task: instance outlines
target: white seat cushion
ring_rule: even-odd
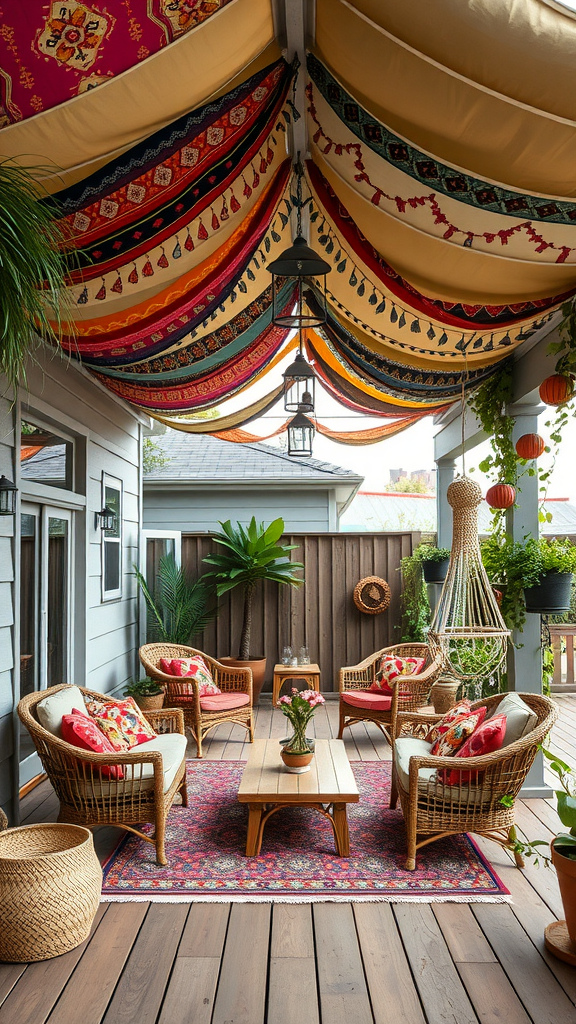
[[[489,790],[483,791],[482,785],[474,786],[466,785],[449,787],[437,779],[437,770],[433,767],[419,769],[418,782],[419,797],[425,797],[429,800],[447,801],[454,801],[463,805],[463,810],[472,804],[476,806],[490,803],[491,795]],[[429,756],[432,744],[424,740],[414,737],[402,737],[395,740],[394,751],[395,762],[399,784],[405,792],[409,792],[409,767],[411,756]],[[465,762],[455,760],[455,767],[465,767]]]
[[[522,699],[520,695],[514,692],[509,692],[498,705],[491,716],[502,714],[506,715],[506,730],[503,747],[507,746],[531,732],[536,726],[538,719],[536,714]]]
[[[47,697],[36,705],[39,722],[45,729],[57,737],[61,739],[61,725],[63,716],[71,713],[74,708],[86,714],[87,712],[82,692],[77,686],[70,685]]]
[[[121,799],[123,795],[129,795],[135,792],[146,792],[154,789],[154,765],[150,762],[123,768],[125,778],[117,781],[100,779],[95,775],[87,781],[79,780],[75,787],[81,796],[98,798],[113,795]],[[186,746],[186,737],[178,733],[162,734],[133,748],[129,753],[144,753],[148,751],[160,751],[163,759],[164,781],[163,792],[167,793],[185,756]]]

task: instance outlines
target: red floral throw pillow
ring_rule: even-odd
[[[370,691],[391,695],[393,691],[390,685],[393,680],[402,675],[417,675],[423,670],[425,663],[425,658],[402,658],[386,655],[381,658],[379,667],[376,673],[376,681],[370,686]]]
[[[446,712],[444,716],[431,728],[426,737],[428,742],[434,743],[442,733],[446,732],[454,722],[458,718],[463,714],[469,713],[471,704],[470,699],[464,698]]]
[[[430,753],[434,756],[446,757],[454,755],[483,721],[488,710],[484,707],[460,716],[443,732],[433,744]]]
[[[157,736],[142,712],[135,703],[133,699],[129,697],[124,700],[113,702],[87,701],[86,705],[87,711],[110,742],[115,751],[126,751]]]
[[[213,681],[212,675],[209,668],[204,659],[200,656],[196,656],[191,658],[185,658],[173,659],[171,662],[170,674],[177,677],[194,677],[198,684],[200,697],[217,695],[222,692]]]
[[[63,716],[61,729],[62,733],[62,739],[76,747],[96,753],[117,753],[111,743],[99,728],[94,720],[79,710],[73,709],[71,713]],[[100,769],[104,778],[121,779],[125,776],[122,767],[103,765]],[[92,766],[96,771],[98,766]]]
[[[480,756],[499,750],[503,744],[506,732],[507,719],[505,715],[495,715],[490,719],[477,726],[473,732],[455,754],[455,758],[464,758]],[[440,780],[451,786],[456,786],[463,782],[477,781],[479,773],[472,771],[462,771],[454,769],[439,771],[438,776]]]

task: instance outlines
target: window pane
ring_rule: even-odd
[[[115,524],[113,530],[105,530],[105,537],[120,538],[120,490],[106,484],[105,489],[105,506],[111,509],[115,514]]]
[[[70,682],[67,677],[68,585],[68,520],[50,517],[48,521],[48,594],[47,617],[48,646],[47,653],[47,686]]]
[[[106,593],[120,589],[120,544],[115,542],[110,542],[104,541],[104,590]]]
[[[21,476],[23,480],[42,483],[61,488],[72,489],[72,465],[73,447],[72,443],[45,429],[23,420],[21,424]]]
[[[21,576],[20,599],[20,696],[23,697],[36,689],[38,684],[37,629],[37,591],[38,569],[38,545],[37,520],[35,516],[23,513],[21,517]],[[20,723],[20,760],[32,754],[35,748],[28,730]]]

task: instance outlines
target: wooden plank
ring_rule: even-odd
[[[101,904],[97,912],[89,939],[71,951],[55,958],[30,964],[12,989],[0,1008],[0,1024],[44,1024],[61,993],[86,949],[92,937],[106,914],[108,907]]]
[[[310,904],[277,904],[273,905],[271,944],[270,954],[272,958],[309,958],[314,956],[314,943],[312,921],[312,909]]]
[[[230,905],[217,903],[193,903],[190,908],[178,950],[177,956],[193,959],[205,956],[209,958],[221,956],[228,924]]]
[[[162,1002],[188,912],[188,906],[181,904],[168,904],[152,903],[103,1020],[103,1024],[133,1024],[134,1020],[141,1024],[155,1024]]]
[[[351,904],[325,903],[313,905],[313,913],[316,941],[317,971],[321,1013],[322,1020],[331,1024],[373,1024],[373,1019]]]
[[[270,962],[270,972],[267,1020],[272,1024],[319,1024],[319,1009],[315,967],[313,958],[272,958]]]
[[[458,964],[458,971],[481,1024],[500,1024],[504,1021],[508,1024],[531,1024],[532,1018],[527,1014],[499,963],[487,962],[477,963],[463,962]]]
[[[574,1006],[555,978],[514,915],[510,907],[501,904],[493,905],[474,904],[472,909],[482,929],[530,1017],[542,1024],[574,1024]]]
[[[433,905],[432,909],[454,962],[459,963],[483,963],[496,962],[496,957],[481,930],[468,905],[446,903]]]
[[[385,903],[359,903],[354,905],[354,914],[375,1024],[424,1024],[425,1020],[390,905]]]
[[[0,963],[0,1005],[3,1003],[16,983],[20,978],[26,969],[27,964],[7,963]]]
[[[49,1024],[68,1024],[76,1019],[84,1024],[99,1024],[105,1012],[148,909],[148,903],[114,903],[109,905],[106,915],[87,948],[72,977],[65,988],[49,1019]]]
[[[267,904],[236,904],[232,906],[222,962],[221,974],[216,996],[212,1024],[263,1024],[265,1013],[266,983],[266,966],[269,943],[271,906]]]
[[[399,904],[394,906],[394,914],[413,973],[416,986],[429,1024],[477,1024],[477,1019],[467,994],[457,972],[431,907],[423,904]]]
[[[220,967],[220,958],[191,958],[179,957],[176,961],[166,992],[158,1024],[210,1024],[214,1005]],[[138,1017],[130,1019],[135,1022]]]

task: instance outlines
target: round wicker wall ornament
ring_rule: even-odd
[[[353,592],[353,599],[356,606],[361,612],[374,615],[382,613],[388,608],[391,598],[391,590],[386,580],[376,576],[369,576],[360,580],[356,585]]]

